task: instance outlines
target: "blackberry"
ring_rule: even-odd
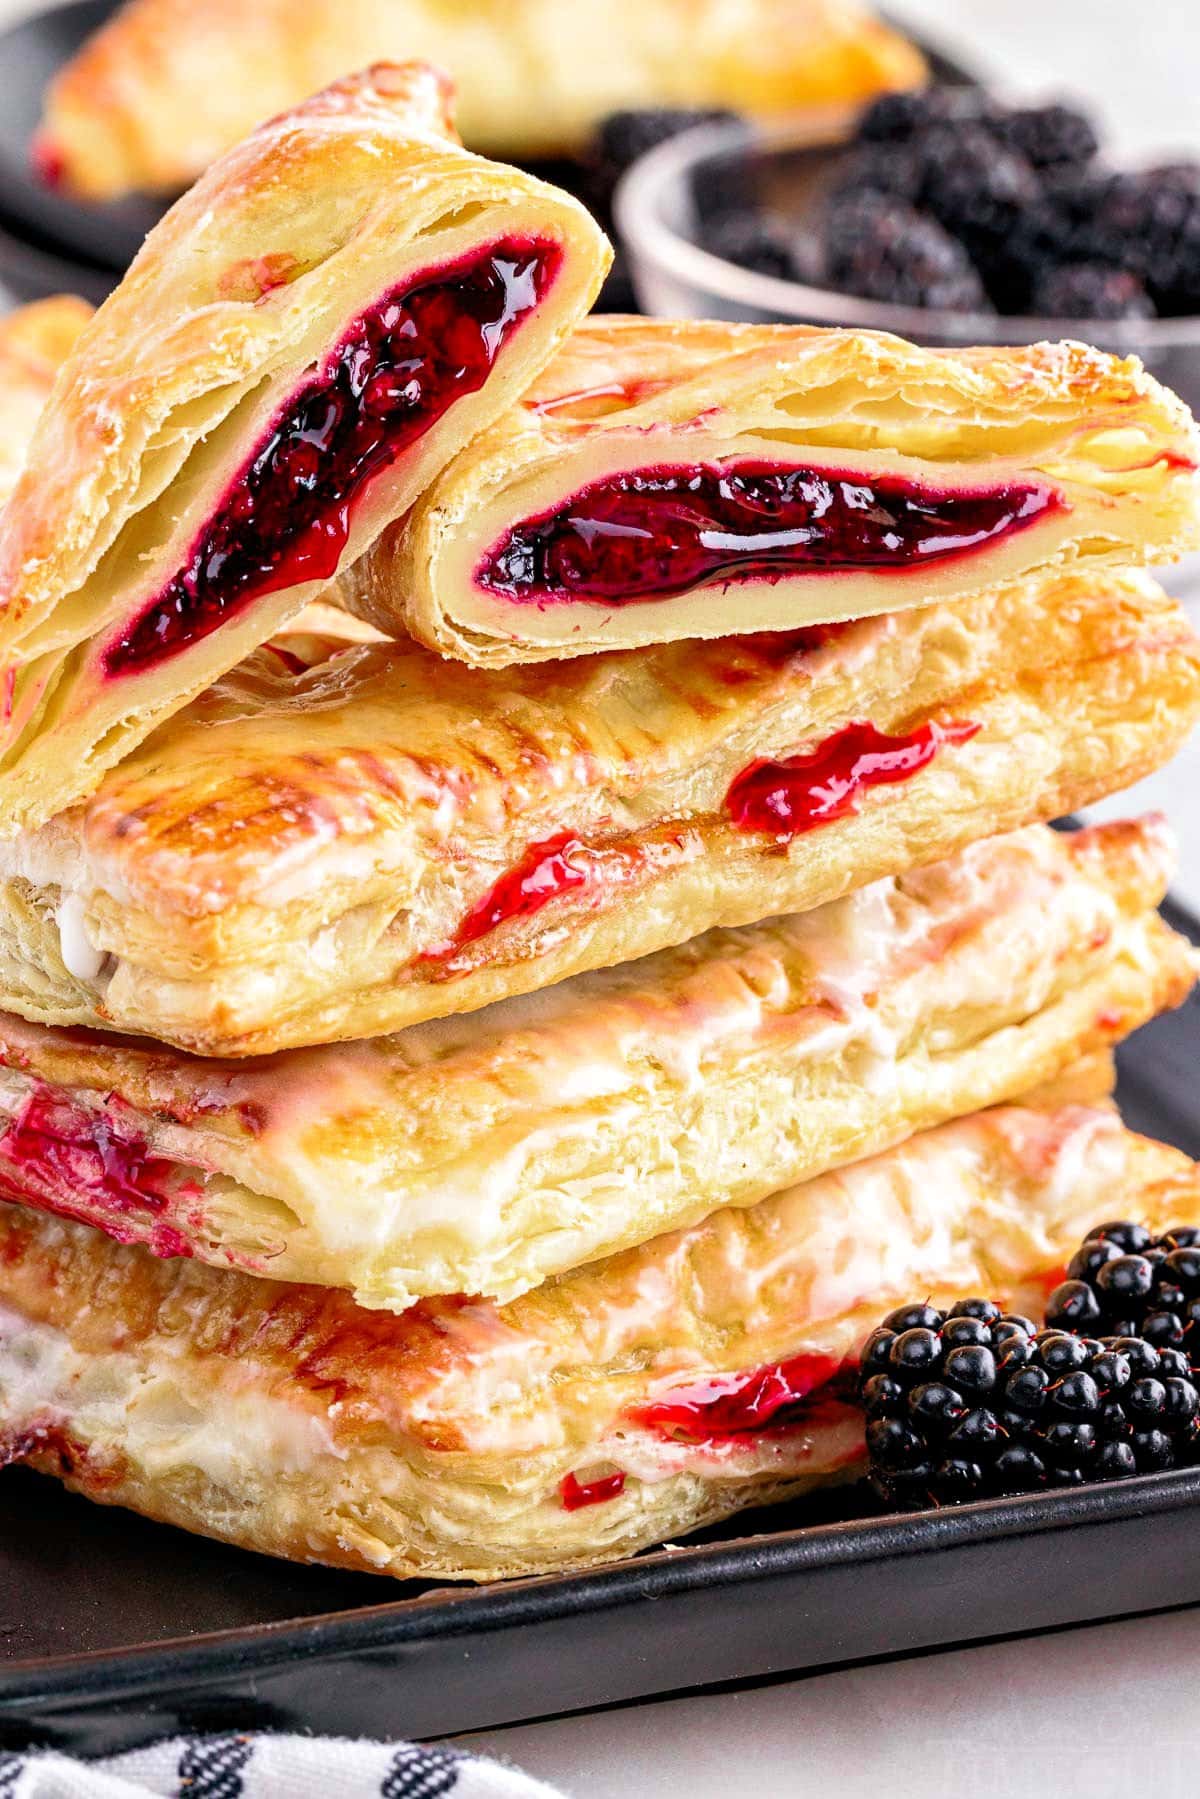
[[[1067,1268],[1067,1279],[1052,1291],[1046,1305],[1047,1326],[1092,1335],[1142,1337],[1158,1348],[1182,1351],[1192,1369],[1200,1372],[1200,1227],[1179,1226],[1156,1238],[1140,1224],[1123,1221],[1097,1226],[1087,1237]]]
[[[937,222],[892,196],[864,193],[831,210],[825,229],[825,279],[836,289],[865,298],[909,306],[972,312],[991,311],[982,283],[965,250]]]
[[[981,126],[961,130],[935,129],[924,139],[925,172],[920,195],[921,205],[964,245],[975,261],[997,254],[1028,210],[1041,199],[1041,188],[1033,169],[1025,158],[1003,147],[989,131]]]
[[[1092,161],[1099,151],[1099,139],[1091,120],[1079,110],[1058,103],[1041,106],[1015,109],[999,114],[989,125],[995,136],[1008,148],[1023,156],[1036,170],[1055,170],[1069,167],[1080,168]]]
[[[944,87],[931,87],[921,90],[885,94],[871,103],[860,116],[857,123],[857,137],[862,143],[897,143],[921,134],[932,126],[977,117],[982,104],[973,90]]]
[[[586,157],[588,199],[605,218],[609,214],[613,192],[622,175],[643,155],[682,132],[700,124],[733,121],[738,115],[726,109],[632,109],[613,112],[599,123]]]
[[[797,256],[791,233],[785,223],[770,213],[742,212],[727,214],[714,219],[705,232],[704,247],[714,254],[750,271],[791,279],[798,274]]]
[[[1088,257],[1140,276],[1160,311],[1170,314],[1200,310],[1200,164],[1178,163],[1112,177],[1098,201],[1093,215],[1082,236]]]
[[[870,143],[859,146],[844,161],[826,200],[826,209],[832,209],[866,191],[892,195],[912,203],[919,198],[925,175],[925,162],[919,145],[901,142]]]
[[[990,1301],[966,1300],[944,1312],[907,1306],[890,1315],[868,1341],[862,1360],[858,1394],[865,1412],[871,1483],[881,1500],[902,1508],[956,1502],[1125,1476],[1200,1463],[1200,1392],[1182,1353],[1129,1335],[1100,1340],[1036,1327],[1029,1319],[1003,1313]]]
[[[1047,271],[1033,287],[1030,302],[1031,310],[1041,317],[1074,320],[1134,320],[1154,318],[1156,310],[1141,279],[1130,272],[1091,262],[1069,262]]]
[[[988,288],[994,302],[1005,314],[1034,311],[1033,294],[1054,271],[1066,264],[1090,260],[1090,220],[1111,178],[1093,170],[1062,170],[1043,179],[1041,195],[1020,213],[1011,232],[992,251],[988,266]]]

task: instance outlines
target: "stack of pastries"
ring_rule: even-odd
[[[1183,1155],[1128,1133],[1109,1104],[1112,1045],[1189,991],[1196,955],[1157,915],[1173,852],[1155,819],[1057,834],[1045,822],[1136,780],[1171,755],[1200,713],[1200,652],[1183,615],[1140,568],[1200,546],[1200,443],[1187,410],[1136,366],[1077,345],[935,353],[870,333],[585,318],[606,268],[606,243],[572,200],[455,143],[445,82],[422,65],[378,66],[273,121],[215,164],[166,218],[97,316],[54,301],[0,327],[7,499],[0,543],[0,1450],[98,1499],[267,1552],[407,1576],[492,1578],[606,1561],[862,1468],[863,1423],[848,1376],[870,1328],[899,1300],[985,1292],[1034,1313],[1083,1232],[1110,1214],[1200,1223],[1200,1175]]]

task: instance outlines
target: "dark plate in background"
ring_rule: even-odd
[[[1195,1556],[1200,1470],[906,1517],[848,1518],[858,1496],[849,1489],[733,1520],[684,1545],[591,1573],[472,1588],[427,1587],[275,1562],[92,1505],[21,1469],[0,1476],[0,1744],[46,1739],[88,1754],[127,1746],[177,1728],[291,1728],[382,1737],[442,1735],[685,1690],[1200,1602],[1200,1557]],[[1200,1116],[1194,1072],[1200,1060],[1200,998],[1147,1027],[1121,1052],[1120,1098],[1127,1121],[1200,1157]],[[1200,943],[1200,922],[1168,902],[1168,921]]]
[[[45,185],[32,172],[29,147],[40,116],[42,95],[51,77],[116,8],[114,0],[71,0],[70,4],[31,15],[0,34],[0,276],[23,298],[68,286],[98,301],[111,288],[165,208],[161,201],[139,196],[103,205],[79,203]],[[960,85],[972,79],[961,66],[918,38],[937,80]],[[21,271],[18,254],[22,244],[49,266],[40,271]],[[572,188],[569,165],[557,164],[534,168]],[[65,265],[60,277],[53,270],[54,257]],[[34,285],[34,273],[48,285]]]

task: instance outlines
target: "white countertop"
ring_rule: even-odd
[[[1200,1609],[966,1651],[941,1653],[747,1690],[643,1705],[462,1739],[554,1782],[573,1799],[699,1799],[786,1795],[790,1799],[904,1799],[981,1790],[996,1799],[1032,1799],[1069,1791],[1109,1799],[1148,1791],[1157,1799],[1192,1799],[1197,1787],[1196,1747],[1200,1724]],[[1130,154],[1200,149],[1195,93],[1200,54],[1200,2],[1194,0],[956,0],[893,0],[889,10],[957,47],[964,61],[1023,92],[1074,90],[1099,102],[1116,145]],[[1184,843],[1183,893],[1200,908],[1200,746],[1200,740],[1170,768],[1099,810],[1110,815],[1145,805],[1162,806],[1175,821]],[[1179,575],[1171,585],[1194,601],[1200,618],[1200,576]],[[26,0],[0,0],[0,20],[27,9]]]

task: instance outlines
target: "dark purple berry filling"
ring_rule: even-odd
[[[521,603],[585,600],[612,605],[684,592],[702,582],[784,578],[789,574],[860,570],[905,571],[969,554],[1033,523],[1063,503],[1048,484],[1030,480],[965,491],[922,486],[901,477],[743,461],[733,465],[641,469],[602,478],[577,493],[568,503],[517,524],[483,556],[474,573],[478,586]]]
[[[143,669],[205,637],[245,604],[286,587],[333,577],[348,539],[353,509],[367,487],[440,419],[455,401],[482,388],[502,346],[542,299],[557,271],[560,252],[550,243],[508,238],[418,281],[396,288],[357,318],[341,341],[287,403],[195,541],[184,567],[105,651],[105,671],[113,676]]]

